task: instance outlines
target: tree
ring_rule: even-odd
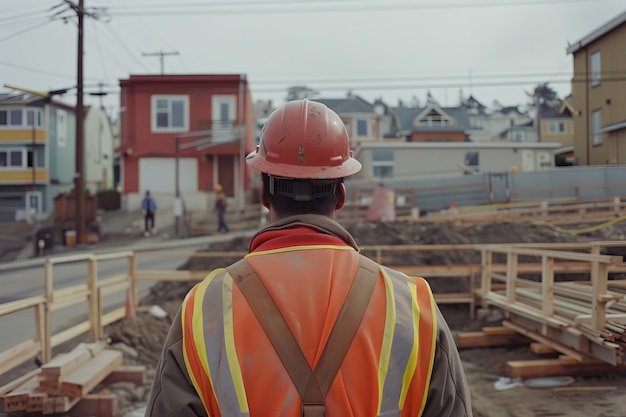
[[[311,99],[315,96],[319,94],[319,92],[305,86],[292,86],[288,87],[286,101],[289,101],[303,99]]]
[[[546,107],[553,108],[558,106],[560,100],[556,91],[551,88],[548,83],[542,83],[537,85],[531,93],[526,92],[527,96],[532,100],[528,105],[529,108],[534,109],[537,103],[542,107]]]

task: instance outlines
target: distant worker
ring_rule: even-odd
[[[141,206],[144,219],[144,229],[145,227],[144,236],[147,237],[151,234],[156,234],[157,230],[155,227],[155,217],[157,209],[156,201],[154,199],[151,195],[150,191],[146,190]]]
[[[214,188],[216,194],[214,211],[217,213],[218,219],[218,225],[217,232],[228,232],[229,229],[225,221],[225,214],[227,207],[227,200],[226,196],[223,191],[223,187],[219,184],[216,184]]]
[[[319,102],[294,99],[272,112],[261,133],[260,146],[245,159],[248,165],[262,173],[261,203],[269,209],[269,225],[253,237],[249,254],[231,266],[213,271],[187,294],[166,339],[146,409],[146,416],[245,416],[336,417],[340,416],[463,417],[472,415],[469,389],[454,340],[425,279],[409,277],[362,256],[353,237],[333,219],[345,203],[346,189],[342,179],[358,172],[362,165],[353,158],[346,129],[338,115]]]

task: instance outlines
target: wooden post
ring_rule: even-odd
[[[550,317],[554,315],[554,305],[553,301],[554,291],[554,258],[547,256],[542,256],[542,311],[545,316]]]
[[[101,328],[101,318],[99,312],[100,310],[98,306],[98,290],[97,267],[97,262],[95,258],[90,258],[87,262],[88,272],[87,280],[89,292],[88,308],[89,310],[89,337],[91,342],[98,340],[103,331]]]
[[[128,272],[129,286],[128,293],[129,301],[132,307],[132,316],[136,315],[135,314],[135,308],[137,305],[136,275],[137,266],[137,262],[135,253],[134,253],[128,257]]]
[[[517,273],[518,257],[517,253],[513,253],[513,249],[509,249],[507,256],[507,262],[506,285],[506,291],[507,301],[512,304],[516,302],[516,285]]]
[[[606,317],[606,302],[600,297],[607,292],[608,286],[608,265],[594,261],[592,264],[591,276],[592,290],[592,313],[591,324],[593,329],[599,331],[604,329]],[[600,246],[596,243],[592,243],[591,249],[591,253],[595,255],[600,255]]]
[[[43,357],[44,347],[47,345],[44,341],[46,337],[45,330],[44,314],[45,310],[45,304],[38,304],[34,307],[35,321],[35,339],[39,344],[39,352],[41,357]]]
[[[491,291],[491,267],[493,263],[493,252],[487,249],[483,249],[481,252],[481,262],[480,260],[481,269],[480,292],[483,299],[487,296],[487,293]]]
[[[52,314],[53,292],[53,265],[49,258],[47,259],[45,264],[44,277],[44,294],[46,301],[44,312],[43,327],[43,336],[41,350],[41,362],[44,364],[50,361],[52,357],[52,348],[51,344],[52,330]]]

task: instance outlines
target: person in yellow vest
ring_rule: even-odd
[[[218,218],[218,225],[217,232],[228,232],[229,228],[225,221],[225,214],[227,207],[227,199],[225,193],[223,192],[223,188],[221,184],[217,184],[214,186],[215,196],[215,201],[214,210],[217,214]]]
[[[472,415],[470,396],[462,364],[450,330],[434,300],[426,280],[408,276],[378,264],[361,255],[356,241],[335,219],[336,212],[345,204],[346,190],[343,179],[358,172],[362,166],[353,156],[345,127],[338,115],[319,102],[304,100],[289,101],[270,115],[261,134],[259,147],[245,158],[248,165],[262,173],[261,201],[269,211],[269,224],[252,238],[248,255],[231,266],[213,271],[187,294],[167,336],[146,409],[146,416],[246,416],[361,417],[386,416],[463,417]]]

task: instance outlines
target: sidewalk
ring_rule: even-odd
[[[184,247],[201,247],[214,242],[227,241],[237,237],[252,237],[257,230],[242,231],[188,238],[176,238],[175,233],[174,216],[170,214],[157,215],[155,225],[158,232],[145,237],[143,219],[140,211],[128,213],[124,211],[103,213],[100,220],[100,228],[101,240],[96,243],[69,248],[62,245],[56,245],[43,257],[34,257],[34,242],[27,242],[20,253],[11,261],[0,263],[0,271],[32,266],[43,265],[47,258],[72,254],[92,253],[97,254],[124,251],[145,251]]]

